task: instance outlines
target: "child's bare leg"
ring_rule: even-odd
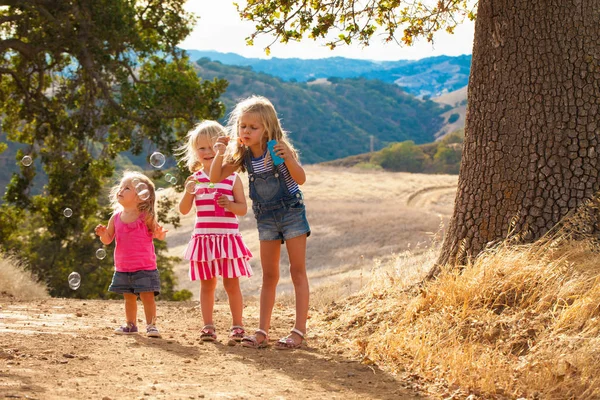
[[[243,298],[240,287],[239,282],[239,278],[223,278],[223,285],[228,296],[229,304],[232,316],[232,326],[243,326],[242,316],[243,312]]]
[[[309,305],[309,286],[306,269],[306,244],[307,236],[303,235],[286,241],[286,245],[290,261],[290,272],[295,291],[296,313],[295,328],[306,334],[307,329],[306,325],[307,321]],[[292,333],[295,342],[298,343],[302,338],[295,333]]]
[[[260,251],[262,270],[262,285],[260,297],[260,313],[259,328],[267,332],[269,331],[272,312],[275,303],[276,289],[279,278],[279,264],[281,245],[279,240],[272,241],[260,241]]]
[[[201,280],[200,297],[200,301],[201,309],[204,325],[213,325],[213,313],[215,298],[215,291],[217,283],[217,277],[213,277],[212,279],[208,280]]]
[[[137,318],[137,295],[130,293],[123,293],[125,306],[126,323],[132,323],[137,326],[136,320]]]
[[[140,298],[143,304],[147,324],[154,324],[156,319],[156,304],[155,299],[154,292],[140,292]]]

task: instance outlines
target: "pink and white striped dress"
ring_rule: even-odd
[[[214,191],[226,196],[233,201],[233,186],[238,175],[234,173],[219,183],[215,184],[213,189],[209,188],[210,179],[203,171],[198,171],[194,175],[199,182],[196,186],[195,202],[196,208],[196,217],[195,228],[184,255],[185,259],[190,260],[189,276],[191,280],[207,280],[219,275],[225,278],[234,278],[242,276],[251,277],[252,271],[249,261],[253,255],[243,242],[239,229],[237,216],[228,210],[222,216],[215,213]]]

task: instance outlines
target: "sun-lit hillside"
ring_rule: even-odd
[[[451,133],[464,128],[465,122],[467,103],[467,91],[468,87],[464,86],[463,88],[447,93],[435,98],[432,98],[433,101],[443,105],[450,105],[452,108],[441,115],[446,123],[434,136],[438,140]]]

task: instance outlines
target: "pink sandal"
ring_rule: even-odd
[[[243,327],[235,325],[230,328],[230,330],[228,344],[228,345],[233,346],[242,341],[245,335],[245,331]]]
[[[202,328],[200,337],[203,342],[214,342],[217,338],[216,333],[216,329],[214,325],[206,325]]]
[[[258,349],[262,348],[266,348],[268,345],[268,341],[269,341],[267,332],[261,329],[257,329],[254,335],[246,336],[242,337],[241,343],[243,347],[254,348]],[[264,336],[263,340],[259,341],[256,334],[260,334]]]
[[[284,338],[279,339],[275,347],[276,349],[281,350],[287,350],[298,349],[305,345],[306,345],[306,341],[304,337],[305,334],[299,330],[295,328],[293,328],[288,336]],[[291,334],[291,333],[295,333],[301,338],[300,342],[295,342]]]

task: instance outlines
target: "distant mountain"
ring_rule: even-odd
[[[458,89],[467,85],[470,71],[471,55],[464,55],[455,57],[447,56],[441,56],[426,58],[420,60],[378,61],[361,60],[338,57],[319,59],[278,58],[264,59],[243,57],[234,53],[222,53],[214,51],[187,50],[192,61],[205,58],[228,65],[243,66],[250,66],[255,72],[263,72],[280,78],[287,81],[294,81],[305,82],[321,78],[337,77],[342,78],[359,78],[376,79],[390,83],[394,83],[401,87],[407,92],[417,96],[430,96],[435,97]]]
[[[223,78],[230,83],[222,99],[229,114],[237,100],[254,94],[262,95],[270,99],[276,107],[284,129],[291,132],[291,138],[301,154],[303,163],[316,163],[344,157],[369,151],[372,142],[376,151],[393,142],[412,140],[416,143],[433,142],[434,134],[442,128],[444,120],[440,115],[451,107],[440,105],[432,101],[418,99],[404,91],[396,85],[377,80],[361,78],[343,79],[339,78],[321,79],[309,82],[288,82],[264,73],[257,73],[249,67],[235,67],[203,58],[197,61],[198,75],[204,79]]]

